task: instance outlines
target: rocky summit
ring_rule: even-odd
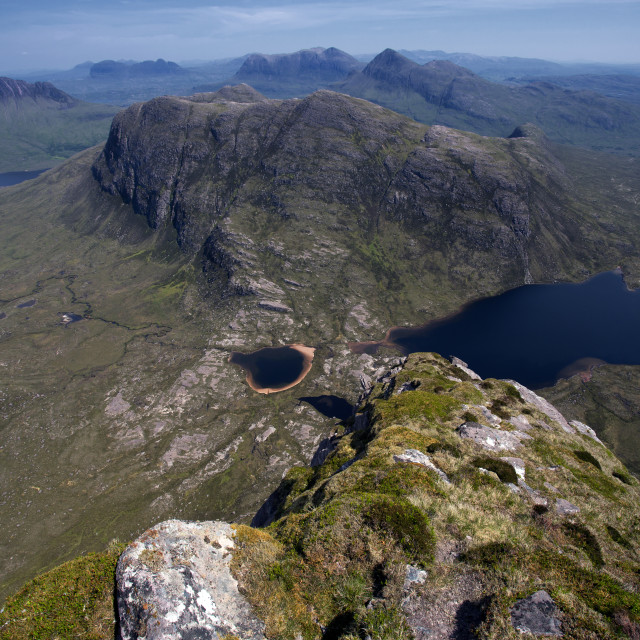
[[[116,577],[119,626],[123,639],[309,638],[450,640],[464,638],[500,639],[556,636],[571,639],[636,638],[640,630],[639,562],[640,538],[640,486],[615,457],[583,424],[569,424],[553,406],[530,390],[510,381],[479,378],[459,360],[457,365],[435,354],[413,354],[400,366],[383,373],[361,397],[354,417],[321,447],[316,466],[294,466],[267,502],[272,522],[264,528],[220,522],[162,522],[144,533],[110,566]],[[9,602],[0,617],[1,637],[21,638],[27,620],[42,608],[42,583],[62,581],[65,566],[30,584]],[[89,613],[65,619],[66,624],[91,619],[97,602],[72,594],[70,606]],[[101,597],[106,607],[112,601],[109,590]]]
[[[459,367],[435,354],[412,354],[402,366],[383,375],[360,400],[357,415],[331,443],[330,452],[316,467],[293,467],[269,501],[275,520],[263,530],[234,524],[231,542],[220,543],[208,530],[222,523],[183,523],[184,537],[174,542],[175,523],[166,523],[148,531],[119,559],[118,592],[130,594],[137,588],[138,598],[133,608],[119,596],[120,625],[143,625],[147,638],[221,637],[218,625],[236,610],[226,599],[244,594],[254,610],[243,620],[252,627],[246,633],[227,622],[223,632],[253,639],[261,620],[267,638],[517,638],[522,633],[570,638],[634,637],[640,632],[638,483],[584,424],[570,425],[552,405],[521,385],[508,381],[479,379],[461,363]],[[169,571],[175,574],[194,573],[216,585],[199,592],[201,614],[210,609],[208,620],[161,628],[174,614],[159,615],[168,607],[142,587],[151,573],[161,579]],[[209,543],[207,559],[228,549],[228,563],[237,581],[216,598],[216,590],[226,580],[221,569],[219,581],[198,558],[203,545],[186,543],[194,530]],[[171,603],[187,616],[184,601],[193,593]],[[129,556],[146,554],[150,560],[133,564]]]

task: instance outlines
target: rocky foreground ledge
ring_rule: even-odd
[[[638,484],[586,424],[568,423],[551,404],[517,383],[481,379],[459,361],[450,362],[434,354],[412,354],[402,368],[382,376],[362,397],[358,413],[342,433],[323,443],[316,467],[293,467],[263,509],[265,529],[217,522],[165,522],[147,531],[121,555],[117,569],[117,603],[123,639],[213,638],[411,638],[422,639],[543,637],[594,638],[640,637],[640,506]]]

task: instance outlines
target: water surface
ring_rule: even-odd
[[[285,390],[301,381],[310,370],[314,349],[300,345],[289,345],[280,347],[267,347],[251,353],[232,352],[229,361],[244,368],[247,372],[247,381],[254,390],[261,392],[268,392]]]
[[[526,285],[497,296],[472,303],[456,315],[416,328],[397,328],[390,330],[383,343],[355,343],[352,348],[357,351],[371,351],[384,343],[398,347],[405,354],[421,351],[434,351],[446,356],[454,355],[465,361],[482,377],[509,378],[535,389],[554,384],[564,372],[575,372],[574,363],[581,360],[585,363],[605,362],[613,364],[640,364],[640,290],[632,291],[627,288],[619,271],[600,274],[581,284]]]
[[[321,395],[317,396],[299,397],[299,401],[308,403],[318,411],[327,417],[342,420],[346,420],[352,416],[354,412],[354,406],[343,398],[333,395]]]
[[[42,170],[12,172],[0,173],[0,188],[15,185],[27,180],[35,178],[48,169],[40,169]]]

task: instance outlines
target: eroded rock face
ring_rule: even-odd
[[[151,528],[130,545],[119,559],[116,573],[118,613],[123,640],[215,639],[230,635],[236,636],[242,640],[260,640],[264,638],[264,624],[253,614],[249,605],[239,592],[237,583],[231,574],[229,565],[234,544],[232,526],[223,522],[189,522],[170,520]]]

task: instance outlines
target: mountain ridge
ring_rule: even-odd
[[[517,87],[491,82],[449,61],[434,61],[421,65],[406,58],[393,50],[386,50],[375,58],[360,72],[354,72],[345,81],[335,84],[333,88],[357,97],[368,99],[428,124],[439,124],[474,131],[483,135],[507,136],[514,127],[525,122],[533,122],[542,128],[550,138],[558,142],[634,154],[640,143],[640,112],[635,104],[615,100],[593,92],[573,92],[549,83],[540,82]]]
[[[262,529],[237,523],[164,521],[148,529],[122,552],[122,546],[65,564],[25,586],[0,612],[0,637],[19,640],[45,628],[49,633],[70,628],[81,637],[100,629],[107,638],[114,627],[112,608],[116,606],[122,640],[144,637],[154,640],[193,636],[214,638],[232,634],[240,640],[338,638],[353,640],[369,635],[380,640],[479,638],[486,640],[516,639],[524,632],[571,639],[633,637],[640,631],[640,599],[638,595],[638,484],[584,423],[567,421],[550,403],[516,382],[480,378],[461,361],[425,352],[408,357],[363,388],[354,415],[322,444],[312,466],[292,467],[264,506],[272,516]],[[56,585],[64,585],[68,599],[55,606]],[[85,573],[96,575],[90,589]]]
[[[30,83],[9,78],[0,78],[0,145],[2,149],[0,156],[0,171],[12,171],[42,169],[51,167],[81,150],[95,145],[107,137],[113,115],[118,111],[117,107],[87,103],[75,98],[48,82]]]

